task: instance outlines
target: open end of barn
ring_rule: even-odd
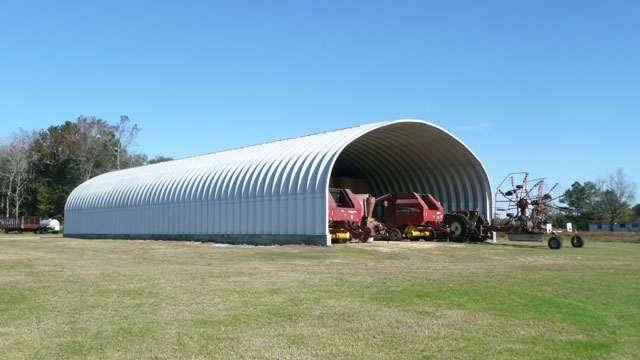
[[[443,129],[421,122],[401,121],[369,131],[351,142],[341,151],[333,166],[328,187],[350,188],[354,193],[369,193],[377,197],[392,192],[415,192],[431,194],[440,201],[446,211],[477,208],[489,216],[491,196],[486,190],[490,188],[489,180],[481,163],[465,145]]]
[[[204,241],[257,244],[304,244],[331,245],[328,230],[328,187],[342,187],[376,196],[398,191],[429,193],[441,202],[446,211],[461,209],[477,209],[490,217],[491,186],[486,172],[480,161],[464,144],[442,128],[420,120],[400,120],[367,125],[301,137],[103,174],[80,185],[70,195],[65,208],[65,236],[84,238],[115,238]]]

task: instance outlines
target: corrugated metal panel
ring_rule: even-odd
[[[372,193],[378,195],[393,191],[413,191],[431,193],[444,204],[445,210],[479,208],[490,217],[491,186],[485,169],[475,155],[460,141],[440,127],[420,120],[400,120],[361,126],[274,142],[103,174],[87,181],[76,188],[69,197],[65,209],[65,233],[79,236],[83,234],[102,235],[130,234],[134,235],[153,234],[176,235],[184,234],[327,235],[327,190],[330,176],[348,175],[367,179]]]

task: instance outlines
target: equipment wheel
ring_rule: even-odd
[[[426,241],[432,241],[436,240],[436,230],[433,230],[433,229],[429,232],[429,236],[424,239]]]
[[[413,232],[409,232],[407,233],[406,234],[406,238],[411,241],[416,240],[418,239],[414,239]]]
[[[558,237],[554,236],[548,240],[548,245],[550,249],[561,249],[562,247],[562,239]]]
[[[488,225],[489,223],[485,215],[480,213],[479,213],[477,218],[476,221],[475,227],[473,229],[471,237],[470,235],[470,240],[473,241],[479,241],[477,242],[483,241],[486,239],[486,235],[483,239],[483,235],[480,230],[480,227]]]
[[[472,226],[468,218],[461,214],[449,214],[444,218],[445,223],[449,226],[449,231],[452,233],[449,235],[449,239],[454,242],[463,242],[468,241],[471,235],[472,231]]]
[[[390,230],[387,235],[387,240],[390,241],[402,241],[402,233],[398,228],[394,228]]]
[[[579,235],[574,235],[571,239],[571,243],[573,247],[577,247],[580,248],[584,246],[585,242],[583,238]]]

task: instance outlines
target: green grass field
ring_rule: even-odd
[[[585,248],[573,249],[566,240],[564,249],[552,251],[543,243],[454,244],[417,242],[356,244],[329,247],[285,246],[281,247],[217,246],[210,243],[110,240],[83,240],[12,234],[0,236],[0,359],[49,358],[363,358],[640,358],[640,243],[636,242],[601,242],[588,235]]]

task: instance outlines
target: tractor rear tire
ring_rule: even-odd
[[[583,238],[579,235],[574,235],[571,239],[571,243],[573,247],[575,247],[580,248],[584,246],[585,242]]]
[[[553,250],[557,249],[561,249],[563,244],[562,239],[558,237],[554,236],[548,240],[548,244],[549,248]]]
[[[464,242],[468,241],[473,231],[471,223],[467,217],[461,214],[448,214],[445,218],[445,222],[448,226],[451,233],[449,236],[449,240],[455,242]]]

